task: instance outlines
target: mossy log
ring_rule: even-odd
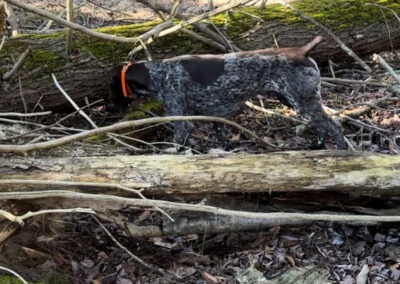
[[[110,184],[119,184],[137,189],[144,189],[146,195],[221,193],[228,192],[261,192],[284,191],[339,191],[355,194],[365,194],[374,196],[393,195],[400,195],[400,180],[398,172],[400,165],[400,156],[396,156],[340,151],[313,151],[285,152],[255,155],[231,155],[215,157],[206,155],[183,156],[177,155],[126,156],[59,158],[22,158],[4,157],[0,158],[0,192],[21,191],[40,189],[52,190],[59,189],[81,190],[92,193],[101,191],[115,194],[117,190],[111,188]]]
[[[58,33],[34,35],[23,35],[7,40],[5,47],[0,52],[0,76],[12,68],[14,61],[29,46],[32,51],[22,67],[10,80],[0,82],[0,111],[24,111],[20,96],[21,90],[30,112],[39,104],[46,110],[61,111],[69,111],[70,105],[53,84],[50,76],[53,72],[69,95],[79,104],[83,103],[84,97],[88,97],[90,101],[108,97],[108,74],[114,65],[123,61],[133,45],[105,41],[74,32],[73,53],[69,57],[65,50],[65,32]],[[364,55],[400,46],[400,31],[397,20],[392,20],[392,11],[400,14],[400,5],[397,1],[387,0],[375,1],[380,5],[389,9],[382,10],[389,25],[385,26],[385,22],[379,7],[367,5],[372,0],[304,0],[292,4],[332,30],[351,48],[360,55]],[[319,29],[281,5],[269,5],[263,11],[253,7],[247,7],[231,11],[227,19],[225,12],[210,19],[221,28],[226,27],[226,33],[240,48],[247,50],[274,46],[274,36],[280,46],[298,46],[310,41],[317,34],[324,34]],[[192,53],[219,52],[181,33],[177,33],[156,40],[149,48],[154,59]],[[320,62],[330,59],[337,61],[347,61],[351,60],[332,39],[327,38],[311,55]],[[116,35],[132,37],[137,36],[150,29],[159,22],[153,21],[140,24],[103,28],[98,31]],[[138,54],[133,60],[145,59],[143,54]],[[391,29],[390,36],[387,28]],[[18,84],[20,78],[22,85]]]

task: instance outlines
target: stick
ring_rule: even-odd
[[[60,18],[49,12],[31,5],[23,3],[17,0],[4,0],[4,1],[20,8],[42,16],[50,19],[64,26],[98,38],[123,43],[138,43],[140,39],[147,44],[148,44],[147,40],[161,37],[180,30],[186,26],[191,25],[209,17],[233,8],[250,2],[250,0],[242,0],[236,3],[234,2],[224,5],[214,10],[192,18],[179,24],[174,25],[172,21],[168,20],[158,25],[149,31],[139,36],[130,38],[111,35],[95,31],[65,20]]]
[[[53,80],[57,87],[64,96],[78,112],[78,113],[86,119],[94,129],[98,129],[97,125],[92,120],[72,99],[61,86],[58,82],[54,74],[52,74],[52,76]],[[128,144],[114,137],[110,134],[107,135],[116,142],[131,149],[136,151],[140,151],[140,149],[131,145]]]
[[[0,51],[1,51],[5,43],[6,37],[5,35],[4,35],[0,43]]]
[[[141,207],[158,207],[166,209],[190,211],[195,212],[203,212],[227,216],[273,220],[292,220],[296,219],[301,220],[343,222],[400,222],[400,216],[386,215],[382,216],[366,215],[346,215],[324,214],[292,213],[281,212],[265,213],[241,211],[225,209],[213,206],[197,204],[181,203],[159,200],[139,199],[127,198],[116,196],[100,194],[90,194],[59,190],[51,191],[12,192],[0,193],[0,200],[6,200],[10,199],[25,200],[43,198],[66,198],[70,199],[109,202]]]
[[[7,80],[11,78],[11,76],[17,72],[22,66],[25,60],[29,54],[30,53],[30,49],[28,47],[21,55],[18,59],[16,63],[14,65],[11,70],[3,74],[3,80]]]
[[[72,22],[69,22],[49,12],[42,9],[36,7],[32,5],[26,4],[17,0],[4,0],[4,1],[20,8],[27,11],[34,13],[52,20],[63,26],[70,28],[95,37],[107,40],[123,43],[137,43],[139,39],[144,40],[158,33],[162,30],[168,27],[173,26],[173,23],[169,21],[158,25],[151,30],[138,37],[129,38],[112,35],[99,32],[93,30]]]
[[[66,0],[66,19],[68,22],[72,22],[73,20],[73,0]],[[72,30],[70,27],[67,31],[66,38],[66,48],[67,54],[70,54],[72,50]]]
[[[23,220],[36,216],[44,214],[63,213],[85,213],[96,214],[92,209],[88,208],[73,208],[69,209],[52,209],[42,210],[34,212],[27,212],[26,214],[19,216],[14,215],[9,212],[2,210],[0,210],[0,215],[9,220],[12,222],[15,222],[22,226],[24,225],[24,221]]]
[[[93,218],[100,226],[109,237],[113,240],[115,244],[127,253],[131,258],[136,260],[139,263],[150,270],[158,272],[163,275],[165,274],[165,271],[157,267],[155,267],[147,263],[134,254],[119,242],[113,236],[105,226],[94,216],[92,216]]]
[[[220,117],[200,116],[168,116],[166,117],[155,117],[132,121],[126,121],[117,123],[109,126],[101,127],[71,135],[50,141],[49,141],[26,145],[0,145],[0,153],[14,153],[25,154],[28,152],[53,148],[63,145],[95,135],[111,132],[127,128],[137,127],[150,124],[154,124],[166,122],[187,121],[205,121],[220,122],[234,127],[247,134],[251,137],[265,145],[272,147],[275,149],[280,147],[263,140],[254,133],[236,123]]]
[[[1,113],[0,111],[0,117],[29,117],[44,116],[52,114],[52,112],[50,111],[43,111],[45,112],[27,113],[21,113],[11,112]]]
[[[395,80],[400,84],[400,78],[399,76],[381,56],[377,54],[374,54],[373,56],[373,60],[378,62],[382,67],[386,69]]]
[[[19,275],[19,274],[12,270],[3,266],[0,266],[0,270],[3,270],[8,272],[12,274],[18,278],[19,280],[23,282],[23,284],[28,284],[28,282],[22,278],[23,277]]]

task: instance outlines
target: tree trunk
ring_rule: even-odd
[[[224,193],[222,192],[260,192],[283,191],[342,191],[355,194],[364,194],[376,196],[400,194],[400,182],[398,171],[400,164],[400,156],[396,156],[338,151],[313,151],[311,152],[286,152],[256,155],[233,155],[214,157],[205,155],[189,156],[167,155],[139,156],[83,157],[73,158],[0,158],[0,191],[21,191],[37,189],[71,189],[91,191],[98,189],[111,193],[116,192],[104,184],[119,184],[138,189],[145,189],[145,195]]]
[[[4,48],[0,53],[0,76],[12,68],[14,61],[29,46],[32,51],[21,70],[8,81],[0,81],[0,112],[15,111],[21,112],[24,110],[20,96],[21,90],[30,111],[43,109],[62,112],[70,110],[70,105],[57,89],[49,76],[54,73],[69,95],[79,104],[83,104],[85,96],[91,101],[108,97],[108,75],[115,64],[122,62],[133,46],[131,45],[108,42],[77,33],[74,35],[73,49],[76,53],[67,57],[65,49],[65,32],[48,34],[20,36],[12,39],[8,39]],[[398,27],[398,22],[389,20],[392,12],[385,10],[391,32],[389,40],[388,28],[382,19],[382,15],[377,7],[364,5],[370,0],[323,1],[316,6],[316,0],[294,1],[294,5],[332,30],[351,48],[360,55],[364,55],[400,46],[400,29],[391,27]],[[221,28],[227,27],[226,33],[240,48],[247,50],[274,46],[274,37],[280,46],[298,46],[310,41],[317,34],[324,34],[322,32],[294,14],[278,5],[269,5],[263,10],[253,7],[242,8],[229,13],[229,18],[224,14],[212,18],[213,22]],[[181,33],[177,33],[157,40],[149,48],[154,59],[192,53],[219,52]],[[326,35],[326,40],[311,55],[321,63],[329,59],[337,61],[352,61],[331,38]],[[157,22],[146,23],[100,29],[103,32],[134,37],[153,27]],[[400,14],[400,7],[396,4],[386,4],[396,12]],[[18,77],[22,83],[20,88]],[[143,54],[138,55],[144,59]]]

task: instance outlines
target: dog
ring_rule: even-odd
[[[318,134],[318,144],[322,146],[326,138],[333,139],[338,149],[345,149],[344,137],[340,127],[323,110],[320,92],[320,73],[316,62],[309,56],[309,52],[322,41],[323,37],[317,36],[314,40],[299,48],[272,48],[217,55],[210,54],[198,55],[187,55],[159,61],[137,62],[116,68],[111,76],[110,90],[113,102],[118,105],[128,104],[135,96],[148,96],[156,98],[163,102],[166,114],[174,116],[189,115],[203,115],[223,117],[228,117],[242,108],[245,101],[260,95],[275,94],[282,103],[291,107],[308,120],[310,124]],[[188,122],[175,122],[174,127],[174,140],[178,143],[183,144],[191,130]]]

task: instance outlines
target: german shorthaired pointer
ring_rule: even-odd
[[[316,62],[307,55],[323,39],[319,36],[305,46],[298,48],[274,48],[217,55],[188,55],[160,61],[140,62],[127,65],[123,68],[119,67],[112,76],[111,91],[114,103],[127,104],[134,95],[141,95],[154,97],[162,101],[167,115],[204,115],[226,117],[239,110],[245,101],[258,95],[264,95],[270,93],[275,93],[281,102],[293,108],[310,122],[311,126],[317,131],[319,144],[323,143],[326,138],[333,138],[338,149],[345,148],[344,138],[340,127],[323,111],[320,93],[320,74]],[[175,141],[182,144],[191,130],[188,122],[176,122],[175,127]]]

